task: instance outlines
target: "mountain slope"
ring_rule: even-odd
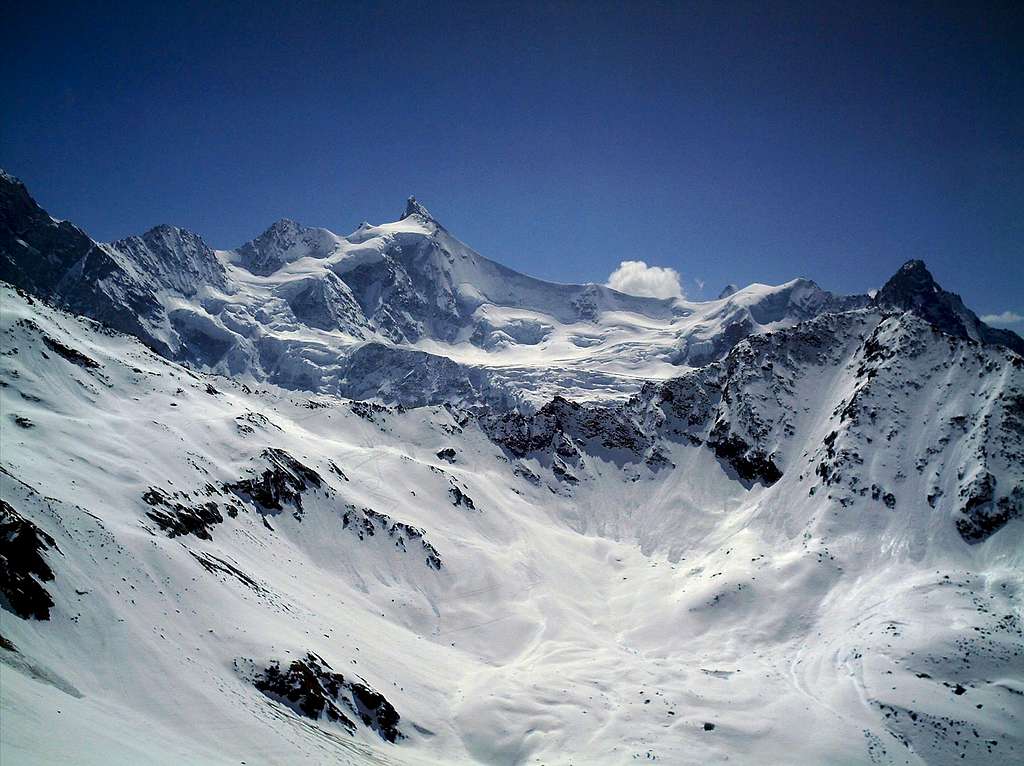
[[[0,760],[7,764],[284,763],[418,764],[825,763],[934,764],[1016,762],[1024,747],[1024,363],[1016,336],[989,329],[918,262],[908,262],[876,296],[835,296],[807,280],[734,289],[704,303],[633,297],[596,285],[556,285],[515,273],[461,244],[413,198],[400,220],[339,235],[283,220],[235,251],[214,251],[195,234],[168,225],[107,245],[44,213],[15,178],[0,176],[0,280],[0,361]]]
[[[2,558],[17,565],[33,549],[54,575],[37,581],[52,601],[46,619],[1,610],[4,722],[0,754],[5,762],[142,762],[534,763],[711,762],[946,763],[1012,761],[1022,748],[1021,509],[1024,377],[1020,356],[942,335],[911,315],[856,310],[743,341],[721,362],[647,387],[630,402],[583,405],[557,399],[533,415],[427,407],[409,411],[204,376],[157,356],[132,340],[3,288],[1,388],[5,433],[1,479],[7,515],[27,530]],[[991,497],[978,504],[961,493],[991,475]],[[993,525],[1003,506],[1015,512]]]

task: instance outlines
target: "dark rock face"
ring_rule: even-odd
[[[76,349],[71,348],[48,336],[43,336],[43,343],[52,351],[68,361],[72,363],[87,369],[95,369],[100,367],[99,363]]]
[[[177,492],[170,494],[159,488],[150,487],[141,499],[153,508],[146,515],[171,537],[181,536],[191,534],[201,539],[212,540],[211,528],[224,521],[217,502],[211,500],[190,504],[191,497],[189,493]],[[232,516],[237,515],[237,509],[229,506],[228,513]],[[211,493],[215,490],[210,486]]]
[[[400,718],[399,714],[383,695],[365,684],[354,682],[349,682],[349,687],[360,718],[365,725],[376,731],[381,738],[392,743],[403,737],[397,728]]]
[[[379,532],[394,541],[395,547],[404,552],[408,551],[407,544],[419,545],[425,557],[425,563],[430,568],[439,571],[443,565],[438,551],[424,536],[424,530],[401,522],[394,521],[391,517],[368,508],[357,509],[354,505],[348,505],[342,516],[342,528],[350,530],[361,540],[376,536]]]
[[[651,444],[650,437],[644,435],[626,413],[615,407],[587,406],[556,396],[533,415],[526,415],[515,411],[499,415],[487,415],[481,418],[481,425],[494,441],[504,447],[515,457],[524,457],[536,452],[553,452],[563,458],[576,459],[581,455],[575,441],[595,441],[594,445],[609,451],[622,451],[633,454],[635,460],[641,460]]]
[[[1024,356],[1024,338],[1009,330],[992,328],[982,322],[975,313],[965,306],[959,295],[945,291],[936,282],[921,260],[911,260],[904,264],[901,268],[883,287],[874,298],[874,304],[882,308],[912,311],[941,331],[947,334],[988,344],[1004,346]]]
[[[152,486],[143,496],[143,500],[154,509],[146,515],[171,537],[191,534],[206,540],[212,539],[211,529],[224,521],[221,505],[229,517],[236,517],[242,508],[241,502],[250,503],[262,514],[283,512],[290,505],[296,519],[301,520],[303,510],[302,494],[309,489],[323,487],[323,480],[319,474],[281,449],[267,448],[259,456],[270,465],[255,477],[217,486],[209,484],[194,493],[183,491],[168,492]],[[219,496],[221,501],[193,499],[193,494],[209,497]]]
[[[302,494],[310,487],[320,488],[324,482],[317,472],[297,460],[284,450],[273,448],[268,448],[262,452],[261,457],[270,464],[257,478],[243,480],[227,485],[227,489],[256,504],[262,512],[282,512],[285,505],[292,505],[295,519],[302,519]]]
[[[41,583],[54,581],[54,573],[42,555],[47,550],[60,551],[53,538],[21,515],[7,502],[0,498],[0,594],[4,595],[3,605],[15,614],[25,619],[49,620],[54,601]]]
[[[316,471],[302,463],[283,450],[275,448],[266,448],[259,456],[268,466],[255,477],[219,486],[209,484],[194,493],[183,491],[168,492],[152,486],[143,496],[143,500],[154,509],[146,515],[171,537],[191,534],[205,540],[212,539],[211,529],[224,521],[221,505],[229,517],[235,517],[242,508],[241,503],[250,503],[261,514],[281,513],[290,505],[294,518],[301,520],[303,509],[302,496],[307,490],[324,486],[323,479]],[[211,498],[217,495],[221,501],[193,499],[193,494]]]
[[[716,412],[722,396],[723,376],[720,365],[714,364],[660,384],[647,383],[630,403],[638,418],[650,428],[656,429],[669,439],[697,444],[703,443],[707,435],[707,426]]]
[[[164,224],[157,226],[140,236],[132,236],[113,243],[110,247],[124,255],[142,270],[144,274],[164,287],[174,290],[188,297],[195,295],[201,287],[208,285],[226,292],[231,290],[224,268],[212,250],[197,234],[181,228]]]
[[[956,520],[956,527],[962,538],[970,544],[982,542],[1004,526],[1012,519],[1024,516],[1024,485],[1017,486],[1007,495],[996,499],[996,480],[991,474],[986,472],[976,477],[959,492],[964,505],[960,509],[962,516]]]
[[[332,670],[325,660],[309,651],[304,658],[295,660],[283,671],[279,661],[272,662],[253,682],[255,687],[269,697],[286,704],[296,712],[313,720],[326,720],[340,724],[352,734],[358,726],[351,718],[356,718],[386,741],[393,743],[405,737],[398,728],[400,715],[384,696],[365,683],[348,679]]]
[[[278,661],[274,661],[254,681],[255,688],[272,698],[288,703],[291,708],[305,717],[315,720],[325,719],[342,724],[350,733],[355,733],[356,725],[346,714],[337,701],[346,684],[343,675],[333,673],[315,654],[308,653],[306,658],[292,661],[286,670],[282,670]]]
[[[32,199],[23,183],[9,175],[0,173],[0,278],[41,297],[52,297],[60,281],[72,267],[85,261],[97,248],[95,243],[77,227],[67,222],[56,222]]]
[[[630,463],[645,463],[654,470],[669,464],[656,444],[654,432],[645,432],[629,406],[617,405],[602,406],[584,405],[557,396],[533,414],[525,414],[515,410],[501,414],[485,413],[478,418],[481,429],[512,458],[535,458],[550,469],[553,476],[565,491],[580,481],[580,473],[586,469],[585,454],[597,456],[623,466]],[[539,477],[520,463],[514,471],[533,483],[538,483]]]
[[[629,403],[646,430],[652,430],[669,440],[697,445],[704,444],[745,483],[760,482],[766,485],[774,484],[783,475],[776,456],[766,444],[770,442],[777,427],[768,417],[788,394],[790,372],[778,360],[789,366],[793,355],[787,345],[814,347],[818,340],[812,332],[810,338],[801,337],[802,325],[768,336],[753,336],[737,346],[720,362],[716,362],[659,385],[649,384]]]
[[[736,472],[740,478],[748,482],[759,481],[769,486],[782,477],[782,473],[770,457],[735,435],[729,434],[727,425],[721,421],[712,431],[712,437],[709,443],[716,455],[730,465]]]
[[[121,255],[112,248],[95,243],[81,229],[67,222],[53,220],[33,199],[20,181],[0,171],[0,279],[79,314],[90,317],[115,329],[134,335],[161,353],[168,354],[170,350],[149,332],[141,319],[162,316],[163,309],[150,288],[120,262]]]
[[[408,197],[405,209],[402,218],[405,219],[411,216],[418,216],[426,222],[438,224],[428,210],[413,196]]]
[[[449,489],[449,493],[452,498],[452,504],[457,507],[462,506],[474,511],[476,507],[474,502],[470,496],[465,493],[457,486],[452,485]]]

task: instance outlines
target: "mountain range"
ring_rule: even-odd
[[[600,285],[545,283],[492,262],[458,240],[412,197],[398,222],[362,225],[346,237],[283,219],[236,250],[214,250],[194,233],[167,224],[113,243],[100,243],[39,207],[21,182],[0,171],[0,395],[3,435],[0,490],[0,759],[5,763],[343,763],[366,764],[829,763],[933,764],[1014,762],[1024,750],[1024,339],[987,325],[913,259],[872,295],[836,295],[807,280],[726,289],[711,302],[631,296]]]

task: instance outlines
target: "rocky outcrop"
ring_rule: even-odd
[[[19,513],[5,500],[0,499],[0,593],[3,597],[1,605],[20,617],[26,619],[49,620],[54,601],[42,583],[54,581],[55,576],[44,555],[48,551],[60,552],[53,538]]]
[[[1007,524],[1011,519],[1024,517],[1024,484],[1018,484],[1007,494],[1000,496],[996,493],[997,481],[991,473],[982,472],[969,480],[960,490],[959,497],[961,504],[959,511],[961,515],[956,521],[956,528],[965,541],[972,544],[982,542]]]
[[[404,523],[395,521],[388,515],[366,508],[359,509],[350,504],[346,506],[342,516],[342,527],[351,531],[361,541],[379,534],[393,541],[395,547],[403,552],[408,552],[407,544],[418,547],[428,568],[439,571],[443,565],[439,552],[424,536],[424,530]]]
[[[283,669],[280,661],[273,661],[253,679],[253,685],[266,696],[284,704],[298,714],[315,721],[326,721],[339,724],[351,734],[357,730],[356,719],[384,740],[393,743],[405,737],[398,727],[401,717],[388,700],[365,682],[350,679],[334,671],[326,661],[312,652],[307,652],[304,658],[293,660]]]
[[[261,454],[261,458],[269,465],[254,478],[240,480],[226,485],[227,489],[254,504],[261,513],[270,514],[283,512],[286,506],[290,506],[296,519],[301,520],[303,511],[302,494],[311,487],[320,488],[323,483],[321,476],[314,470],[300,462],[283,449],[267,448]]]
[[[213,500],[193,499],[192,493],[179,490],[169,492],[157,487],[150,487],[142,496],[143,501],[152,508],[145,514],[163,531],[170,537],[193,535],[201,539],[212,540],[211,528],[224,522],[220,504]],[[208,484],[205,489],[195,494],[209,496],[220,494],[220,490]],[[225,512],[231,517],[237,516],[238,509],[235,505],[225,504]]]
[[[552,452],[562,457],[575,458],[581,454],[580,444],[591,442],[587,449],[601,449],[619,454],[625,459],[641,460],[651,445],[650,438],[642,433],[622,408],[585,405],[557,396],[534,413],[525,414],[518,411],[486,415],[480,419],[481,425],[494,441],[504,447],[515,457],[523,457],[538,452]]]

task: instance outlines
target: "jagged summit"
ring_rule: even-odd
[[[891,277],[879,292],[877,299],[881,302],[888,301],[895,302],[904,301],[908,299],[919,301],[929,298],[933,294],[941,292],[941,289],[928,269],[924,261],[919,259],[912,259],[903,264],[899,270]]]
[[[308,256],[320,258],[326,257],[334,251],[339,238],[328,230],[314,227],[306,227],[289,218],[280,218],[259,236],[241,246],[236,252],[236,263],[252,273],[261,276],[268,276],[276,272],[284,265]]]
[[[171,224],[165,223],[161,223],[152,227],[141,235],[140,238],[147,241],[168,240],[181,240],[201,244],[204,248],[209,249],[201,235],[188,229]],[[119,241],[124,241],[134,237],[130,236]]]
[[[0,169],[0,181],[20,186],[24,186],[24,183],[17,177],[10,174],[1,168]]]
[[[417,200],[415,196],[410,196],[407,201],[402,220],[414,216],[421,218],[426,221],[431,222],[436,224],[437,222],[427,208]]]
[[[143,278],[147,277],[160,288],[171,289],[189,297],[194,296],[206,286],[230,292],[224,269],[207,243],[195,232],[168,224],[159,224],[139,236],[129,236],[111,244],[110,249],[129,263],[137,267]],[[123,269],[131,267],[122,262]]]
[[[732,283],[728,283],[720,292],[717,297],[719,300],[727,298],[735,293],[739,290],[738,286]]]
[[[959,295],[944,290],[935,280],[923,260],[913,259],[908,261],[890,278],[873,299],[874,305],[884,309],[894,309],[913,312],[947,334],[984,343],[1003,345],[1024,356],[1024,339],[1012,331],[990,327],[980,320],[976,314],[966,307]]]
[[[302,227],[299,223],[292,219],[286,217],[282,217],[276,221],[268,228],[266,233],[273,232],[288,232],[300,230]]]
[[[161,223],[153,226],[144,232],[141,236],[144,237],[164,235],[172,235],[177,232],[188,231],[172,224],[165,223]]]

